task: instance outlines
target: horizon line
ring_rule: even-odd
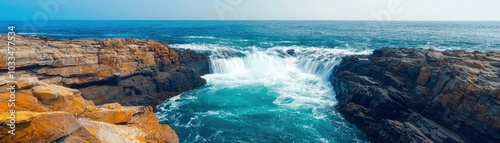
[[[500,22],[500,20],[320,20],[322,19],[314,20],[296,20],[290,19],[280,20],[258,19],[237,19],[231,20],[209,19],[108,19],[58,19],[54,19],[52,20],[48,20],[49,22],[52,21],[356,21],[377,22]],[[1,21],[27,21],[25,20],[18,19],[14,20],[7,20],[3,19],[5,20],[0,20]]]

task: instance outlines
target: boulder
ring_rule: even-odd
[[[16,91],[15,106],[10,107],[6,104],[0,104],[0,142],[12,142],[16,143],[35,142],[87,142],[91,143],[100,142],[121,142],[125,143],[140,142],[157,142],[174,143],[178,142],[177,134],[167,125],[163,125],[159,123],[150,106],[146,107],[142,106],[123,106],[118,103],[111,103],[98,106],[95,106],[93,102],[83,99],[79,90],[72,89],[57,85],[48,84],[31,77],[21,76],[17,81],[31,80],[33,86],[23,86],[23,89]],[[15,135],[8,134],[11,114],[10,110],[15,110]],[[0,95],[0,102],[7,103],[10,98],[10,94],[6,92]],[[0,88],[7,88],[8,84],[3,84]]]

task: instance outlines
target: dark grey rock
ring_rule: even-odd
[[[349,121],[356,125],[367,134],[368,138],[375,142],[440,142],[444,143],[467,142],[496,143],[500,142],[500,67],[500,52],[488,52],[440,51],[420,49],[399,49],[383,48],[368,56],[348,56],[334,69],[331,80],[336,92],[339,103],[336,108]]]

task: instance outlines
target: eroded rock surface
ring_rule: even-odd
[[[341,63],[334,70],[331,80],[337,94],[339,104],[336,108],[349,121],[355,124],[366,133],[371,140],[377,142],[413,142],[417,143],[434,142],[468,142],[495,143],[500,142],[500,52],[487,52],[441,51],[418,49],[399,49],[381,48],[383,49],[374,51],[373,55],[365,56],[353,56],[345,57]]]
[[[16,72],[29,74],[35,76],[43,82],[79,89],[85,99],[91,100],[97,105],[116,102],[126,105],[155,105],[172,96],[204,85],[206,81],[199,76],[209,73],[208,56],[188,50],[174,50],[165,43],[147,40],[131,39],[80,40],[67,40],[61,41],[43,37],[17,37],[16,39]],[[7,51],[3,49],[0,53],[0,71],[7,72]],[[0,44],[7,45],[7,40],[5,36],[0,40]],[[5,92],[5,89],[0,89],[0,92]]]
[[[95,106],[93,102],[84,99],[81,95],[80,91],[60,86],[42,82],[26,74],[22,74],[18,79],[16,83],[16,90],[15,107],[8,107],[9,92],[4,92],[0,93],[0,102],[6,104],[0,104],[0,142],[26,143],[51,142],[110,143],[142,143],[147,142],[170,143],[174,143],[178,142],[177,134],[167,125],[160,125],[151,108],[153,107],[135,106],[123,106],[117,103],[110,103],[99,106]],[[15,109],[15,135],[7,134],[10,129],[7,125],[11,122],[9,118],[11,109]],[[3,79],[0,83],[0,88],[7,88],[8,84]]]

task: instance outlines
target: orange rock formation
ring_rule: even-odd
[[[179,141],[174,131],[167,125],[160,125],[152,111],[152,107],[136,106],[122,106],[117,103],[106,104],[99,106],[95,106],[93,102],[83,99],[79,91],[61,86],[45,83],[35,78],[24,75],[16,83],[16,107],[8,107],[9,93],[5,92],[0,94],[0,102],[6,104],[0,104],[0,137],[0,142],[18,142],[22,143],[31,142],[92,142],[118,142],[122,143],[131,142],[165,142],[174,143]],[[7,134],[10,129],[7,125],[10,121],[6,118],[10,115],[10,108],[15,110],[16,122],[15,135]],[[7,82],[1,82],[1,88],[7,88]]]

